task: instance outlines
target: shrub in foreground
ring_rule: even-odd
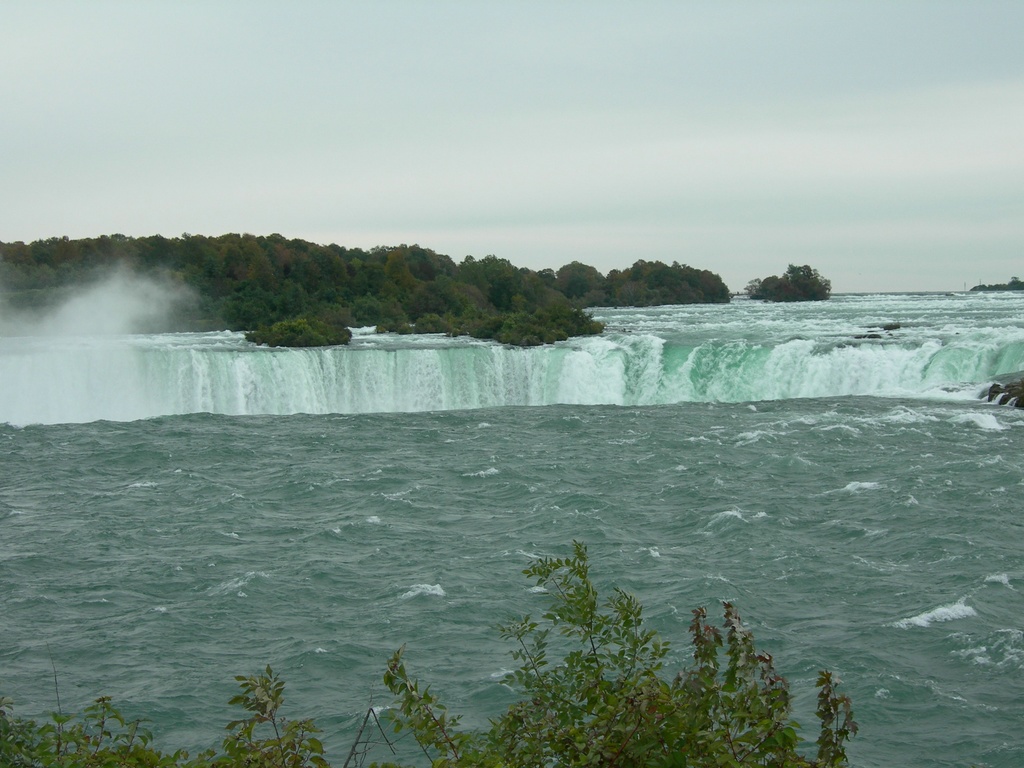
[[[241,706],[249,715],[226,725],[229,733],[223,740],[221,753],[211,748],[192,758],[186,751],[164,752],[152,745],[152,734],[137,721],[129,721],[112,705],[109,697],[98,698],[79,716],[53,712],[49,722],[42,723],[14,717],[11,699],[0,697],[0,767],[12,768],[329,768],[321,742],[315,737],[319,730],[310,719],[294,720],[283,717],[279,711],[283,701],[284,684],[269,666],[262,675],[236,677],[243,692],[229,700],[231,704]]]
[[[817,713],[820,725],[814,758],[804,756],[797,725],[791,718],[789,685],[775,670],[771,655],[756,650],[752,636],[731,604],[724,604],[725,631],[708,623],[705,609],[695,609],[690,627],[693,666],[669,678],[662,671],[670,646],[644,624],[640,602],[620,589],[602,604],[590,576],[586,547],[576,542],[571,557],[539,559],[524,571],[547,596],[548,608],[538,621],[526,616],[499,628],[503,637],[515,643],[512,655],[520,666],[504,681],[523,695],[484,732],[463,730],[433,693],[408,674],[401,649],[389,660],[383,681],[397,698],[397,707],[389,711],[394,729],[411,731],[434,767],[524,768],[586,766],[630,768],[673,768],[771,766],[778,768],[837,768],[847,765],[845,742],[857,732],[848,698],[836,693],[837,680],[828,672],[820,673]],[[137,722],[128,722],[105,696],[76,717],[54,712],[45,724],[14,717],[10,700],[0,697],[0,767],[19,768],[328,768],[313,720],[291,720],[280,715],[285,685],[268,666],[262,675],[236,677],[242,691],[229,702],[245,709],[246,717],[230,723],[220,751],[211,749],[193,757],[183,751],[165,753],[151,745],[151,734]],[[357,751],[362,730],[343,768],[347,768]]]
[[[501,767],[572,766],[693,768],[697,766],[776,766],[780,768],[832,768],[846,765],[845,743],[856,731],[848,698],[836,693],[837,680],[828,672],[820,673],[817,715],[821,723],[814,759],[799,754],[798,725],[791,719],[788,683],[776,672],[771,655],[755,650],[753,638],[733,606],[725,603],[725,632],[708,623],[705,609],[696,609],[690,628],[694,667],[667,679],[662,672],[669,645],[643,624],[642,605],[632,596],[618,589],[602,606],[590,577],[586,548],[577,542],[570,558],[542,558],[524,571],[548,594],[549,607],[538,622],[528,616],[500,628],[503,636],[517,645],[512,655],[521,665],[505,681],[524,695],[482,733],[464,731],[430,690],[408,675],[401,648],[390,660],[384,682],[399,700],[392,717],[396,730],[410,729],[435,766],[488,766]]]

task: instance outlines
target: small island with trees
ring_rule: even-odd
[[[971,288],[971,292],[1019,291],[1024,291],[1024,282],[1018,276],[1012,276],[1008,283],[998,284],[983,284],[977,285]]]
[[[744,291],[750,298],[774,302],[818,301],[830,299],[831,294],[831,282],[822,277],[817,270],[808,265],[801,266],[790,264],[782,276],[773,275],[760,279],[751,280]]]
[[[420,245],[381,246],[368,250],[316,243],[274,235],[229,234],[213,237],[185,234],[176,238],[154,236],[133,238],[118,234],[86,239],[52,238],[30,242],[0,243],[0,298],[11,309],[43,312],[109,270],[119,268],[189,289],[195,300],[180,308],[167,330],[243,330],[252,342],[276,346],[328,346],[348,343],[353,327],[375,326],[379,332],[467,335],[511,345],[533,346],[602,332],[603,326],[584,310],[597,306],[646,306],[666,304],[729,303],[731,294],[718,274],[674,262],[637,260],[631,267],[602,275],[596,268],[574,261],[557,269],[529,270],[492,255],[477,259],[467,255],[461,263]]]

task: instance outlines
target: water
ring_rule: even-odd
[[[108,693],[131,715],[149,717],[162,746],[207,746],[220,740],[236,676],[272,664],[288,682],[287,709],[295,716],[313,715],[327,728],[330,756],[340,766],[367,706],[389,703],[380,680],[387,655],[406,642],[408,666],[477,726],[512,700],[497,678],[513,663],[493,624],[539,606],[520,570],[537,554],[565,554],[573,538],[587,542],[600,587],[622,586],[641,596],[652,624],[676,641],[673,664],[684,666],[686,629],[692,608],[732,600],[797,691],[797,719],[813,727],[813,677],[820,667],[838,671],[863,729],[849,749],[855,766],[1023,765],[1024,642],[1021,492],[1024,485],[1024,412],[978,401],[987,381],[1024,370],[1024,295],[859,296],[800,306],[756,304],[602,311],[606,336],[530,351],[435,337],[358,337],[352,349],[311,351],[253,349],[234,334],[0,340],[0,568],[0,687],[27,716],[54,709],[53,664],[65,711]]]

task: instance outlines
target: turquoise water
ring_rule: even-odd
[[[236,676],[272,664],[288,682],[288,707],[295,716],[313,715],[327,728],[330,757],[341,765],[367,706],[389,703],[380,680],[387,655],[406,642],[408,665],[478,726],[511,700],[498,680],[512,661],[492,625],[539,604],[520,572],[534,555],[566,553],[573,538],[587,542],[600,587],[622,586],[641,596],[653,624],[676,642],[674,664],[684,666],[686,630],[692,608],[732,600],[797,691],[798,719],[813,726],[813,674],[823,666],[839,672],[863,730],[849,750],[856,766],[1024,765],[1024,666],[1022,532],[1024,412],[978,401],[986,382],[1024,369],[1024,296],[861,296],[793,307],[754,304],[605,311],[606,336],[535,351],[431,337],[359,337],[353,349],[307,352],[256,350],[232,334],[0,340],[0,579],[0,687],[27,716],[54,709],[53,663],[65,711],[108,693],[131,715],[149,717],[162,745],[200,747],[219,741]]]

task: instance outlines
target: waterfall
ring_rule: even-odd
[[[848,395],[973,397],[992,376],[1024,369],[1024,340],[1019,332],[1002,340],[968,337],[951,343],[928,337],[913,343],[845,343],[797,338],[779,343],[744,339],[672,341],[650,333],[620,333],[531,348],[513,348],[487,342],[431,336],[395,337],[362,335],[346,348],[272,349],[250,345],[239,333],[221,332],[94,337],[28,337],[0,339],[0,421],[16,424],[82,422],[103,419],[124,421],[183,413],[256,414],[399,412],[561,404],[649,405],[695,401],[735,402]]]

